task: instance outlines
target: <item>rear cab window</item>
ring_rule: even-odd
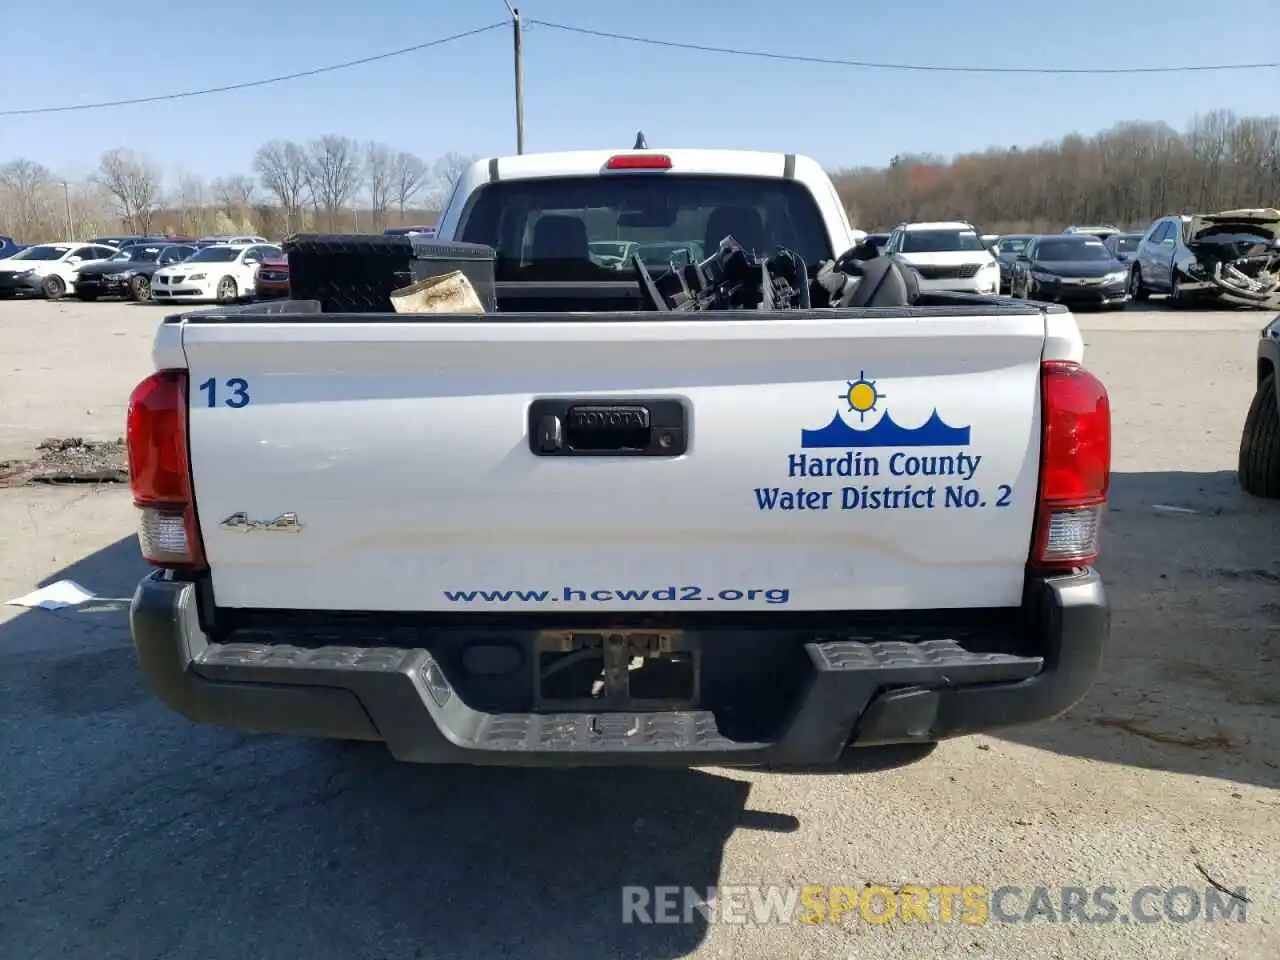
[[[974,229],[942,228],[940,229],[914,229],[905,231],[902,238],[901,253],[967,252],[975,252],[987,249]]]
[[[667,271],[673,259],[697,262],[713,254],[724,237],[730,235],[749,250],[770,256],[781,246],[797,252],[811,268],[835,255],[819,206],[806,186],[798,181],[744,176],[663,174],[657,175],[571,177],[502,181],[481,186],[470,199],[457,235],[461,241],[491,245],[497,252],[496,277],[497,281],[631,281],[637,276],[631,256],[636,254],[655,277]]]

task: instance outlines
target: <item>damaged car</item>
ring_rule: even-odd
[[[1280,210],[1266,208],[1233,210],[1212,214],[1169,216],[1153,222],[1132,257],[1129,281],[1131,298],[1142,300],[1152,293],[1167,293],[1171,307],[1181,307],[1196,299],[1210,299],[1235,305],[1272,309],[1280,306]]]

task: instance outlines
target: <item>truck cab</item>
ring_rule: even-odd
[[[653,273],[666,272],[673,259],[695,262],[714,252],[721,239],[730,234],[748,250],[794,249],[814,266],[853,247],[857,238],[831,181],[815,161],[798,155],[732,150],[603,150],[524,155],[477,161],[463,173],[439,222],[438,239],[485,244],[498,252],[495,270],[500,306],[505,310],[586,310],[639,309],[640,303],[634,255]]]

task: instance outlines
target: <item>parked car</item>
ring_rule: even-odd
[[[0,235],[0,260],[6,259],[26,248],[27,245],[16,243],[11,237]]]
[[[1025,250],[1028,244],[1037,235],[1009,235],[998,237],[994,243],[994,248],[1000,272],[1000,293],[1008,293],[1013,272],[1013,267],[1017,254]]]
[[[255,282],[255,296],[264,299],[288,298],[290,294],[290,276],[287,256],[283,254],[276,256],[268,256],[264,258],[257,271]]]
[[[995,294],[999,291],[999,270],[996,258],[986,246],[974,226],[966,221],[904,223],[895,228],[883,248],[883,253],[914,267],[919,274],[921,291],[950,291]]]
[[[1067,227],[1062,233],[1066,235],[1086,235],[1103,239],[1123,232],[1118,227],[1111,225],[1073,225]]]
[[[224,245],[228,244],[237,245],[266,244],[271,243],[266,238],[254,235],[232,235],[218,236],[214,235],[199,238],[195,241],[196,247],[203,247],[215,245]]]
[[[94,237],[91,241],[92,243],[110,246],[118,249],[122,244],[132,240],[138,239],[135,235],[122,236],[106,236]]]
[[[122,247],[111,259],[82,268],[74,286],[74,295],[85,301],[93,301],[105,296],[120,296],[139,302],[150,300],[153,273],[162,268],[180,262],[193,255],[197,249],[193,244],[132,244]]]
[[[282,256],[281,247],[269,244],[218,244],[198,248],[192,256],[180,263],[160,268],[153,273],[151,295],[156,300],[210,301],[229,302],[253,295],[255,290],[257,268],[268,257]]]
[[[118,249],[125,249],[133,246],[142,245],[194,244],[193,238],[180,235],[166,235],[162,236],[143,236],[131,238],[122,242],[118,245]]]
[[[1245,420],[1238,456],[1238,480],[1243,490],[1251,495],[1272,499],[1280,499],[1280,317],[1276,317],[1262,330],[1257,347],[1256,390]]]
[[[103,244],[64,242],[32,245],[0,263],[0,297],[38,295],[53,300],[59,299],[74,285],[79,270],[85,266],[107,259],[118,252],[115,248]]]
[[[1211,214],[1166,216],[1154,222],[1145,234],[1133,259],[1129,288],[1134,299],[1144,299],[1151,293],[1168,293],[1171,307],[1182,307],[1197,299],[1212,299],[1243,306],[1280,308],[1280,211],[1273,209],[1240,209]]]
[[[1088,234],[1035,237],[1029,242],[1025,250],[1016,255],[1011,282],[1011,295],[1015,297],[1079,305],[1124,306],[1127,302],[1128,271],[1124,263],[1117,260],[1101,239]]]
[[[1104,243],[1115,258],[1122,262],[1128,263],[1135,255],[1143,237],[1143,233],[1123,233],[1109,236],[1104,239]]]

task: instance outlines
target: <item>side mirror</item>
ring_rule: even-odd
[[[260,262],[257,258],[248,257],[243,260],[243,264],[250,265],[254,265]]]
[[[72,256],[68,257],[66,262],[70,264],[77,264],[82,262],[82,258],[78,256]]]

